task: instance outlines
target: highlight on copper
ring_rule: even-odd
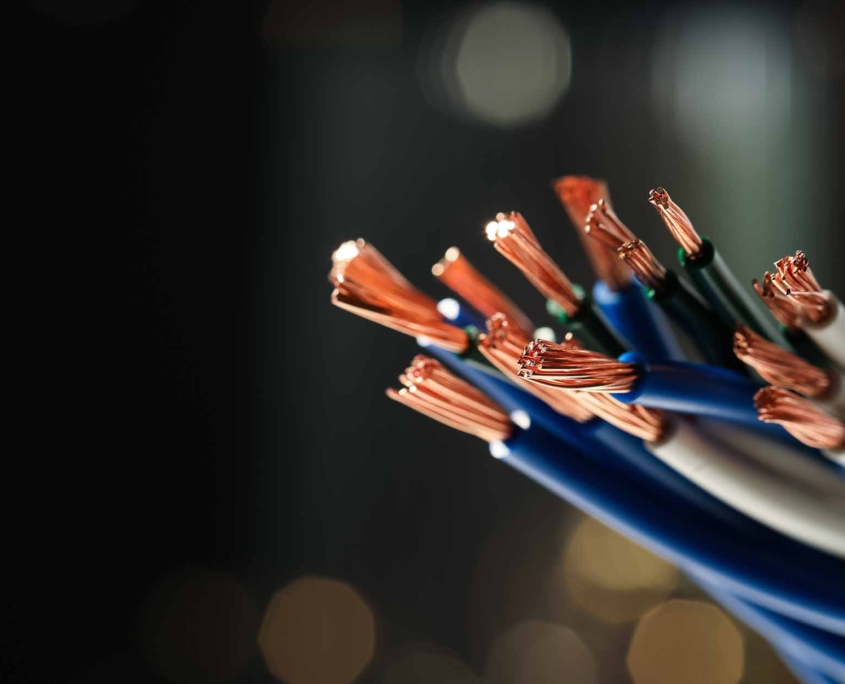
[[[689,258],[694,259],[700,254],[703,241],[694,228],[692,223],[685,213],[671,198],[665,188],[659,187],[650,191],[648,201],[658,212],[675,240]]]
[[[515,265],[543,296],[556,302],[568,316],[574,316],[580,310],[581,300],[570,281],[556,264],[542,248],[524,218],[517,211],[509,214],[499,213],[494,221],[489,222],[485,229],[488,239],[492,241],[496,249]]]
[[[600,202],[609,207],[610,200],[606,182],[586,176],[566,176],[553,181],[553,187],[580,239],[594,271],[599,279],[615,292],[622,289],[630,284],[631,275],[626,265],[612,254],[587,236],[585,228],[591,207]]]
[[[799,307],[774,284],[774,276],[768,271],[763,274],[762,280],[752,280],[752,286],[755,292],[779,323],[789,330],[796,330],[801,325],[801,313]]]
[[[597,352],[573,348],[538,339],[527,345],[519,359],[520,367],[519,375],[530,381],[562,389],[598,392],[618,393],[631,391],[639,378],[639,368],[634,364],[622,362]]]
[[[478,349],[488,361],[507,377],[515,377],[520,370],[519,359],[525,346],[530,343],[530,338],[511,324],[510,320],[505,314],[497,313],[486,321],[487,332],[479,337]],[[524,388],[536,396],[558,412],[579,422],[586,422],[594,416],[572,393],[561,392],[539,384],[523,383]]]
[[[470,342],[465,332],[443,321],[434,300],[415,288],[371,245],[360,239],[343,243],[332,255],[333,266],[329,275],[330,282],[335,286],[330,299],[334,305],[385,326],[414,337],[424,336],[434,344],[447,350],[462,353],[468,349]]]
[[[517,326],[526,336],[530,336],[535,327],[529,318],[515,304],[484,276],[478,272],[457,247],[450,247],[445,253],[444,257],[432,267],[432,274],[467,302],[486,318],[490,317],[500,312],[506,314],[512,327]]]
[[[734,335],[734,353],[742,362],[755,369],[760,376],[770,384],[785,387],[806,396],[816,398],[824,396],[831,388],[830,376],[823,370],[814,366],[791,352],[765,339],[746,326],[738,325]]]
[[[829,294],[825,292],[816,279],[810,267],[805,253],[799,250],[791,257],[786,257],[775,263],[777,274],[773,279],[773,283],[781,292],[792,300],[799,309],[802,316],[812,323],[817,324],[823,324],[829,320],[835,311]]]
[[[653,443],[661,442],[668,434],[671,427],[671,423],[666,412],[660,410],[648,408],[637,404],[625,404],[609,394],[597,392],[576,391],[572,392],[582,404],[599,418],[626,432],[646,441]],[[565,395],[570,392],[560,392]]]
[[[811,448],[826,450],[845,450],[845,423],[828,414],[810,400],[802,397],[785,388],[775,387],[765,387],[756,393],[754,400],[761,421],[779,424],[798,440]]]
[[[474,435],[487,442],[503,441],[510,437],[513,431],[513,424],[504,410],[476,388],[449,372],[437,361],[424,355],[417,355],[399,379],[403,387],[398,390],[391,388],[386,390],[387,396],[431,418],[458,430]]]

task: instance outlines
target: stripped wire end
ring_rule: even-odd
[[[631,391],[639,378],[639,368],[634,364],[623,362],[596,352],[575,348],[570,345],[558,345],[549,341],[538,339],[527,345],[519,359],[520,368],[519,376],[534,382],[561,389],[592,392],[621,393]]]
[[[508,377],[518,374],[520,369],[519,359],[525,346],[529,344],[530,338],[513,325],[506,315],[497,313],[486,321],[487,333],[479,337],[478,349],[491,364]],[[570,393],[562,392],[538,384],[528,383],[524,387],[559,413],[580,422],[587,422],[594,415]]]
[[[686,214],[677,204],[673,202],[667,191],[662,186],[650,191],[648,201],[657,211],[675,240],[689,258],[694,259],[700,255],[703,241],[694,228],[692,223]]]
[[[774,279],[774,283],[782,293],[791,298],[800,310],[801,315],[813,324],[824,324],[829,321],[835,312],[829,294],[825,292],[816,279],[810,267],[805,253],[799,250],[791,257],[786,257],[775,263],[777,274]]]
[[[581,241],[595,273],[612,291],[616,292],[628,286],[630,282],[630,272],[626,265],[586,235],[585,226],[591,207],[601,202],[608,207],[610,203],[606,182],[586,176],[566,176],[553,181],[553,187]]]
[[[581,300],[572,283],[542,248],[524,218],[517,211],[509,214],[498,213],[495,220],[488,223],[485,229],[488,239],[492,241],[496,249],[515,265],[543,296],[556,302],[568,316],[575,316],[581,308]]]
[[[825,412],[810,400],[802,397],[784,388],[776,387],[765,387],[756,393],[754,400],[760,420],[771,423],[778,423],[798,440],[811,448],[836,451],[845,449],[845,425],[841,421]]]
[[[770,384],[782,386],[806,396],[815,398],[823,396],[830,390],[831,380],[827,373],[787,350],[767,340],[744,325],[738,325],[734,335],[734,354],[744,363],[756,370],[759,375]]]
[[[385,326],[414,337],[425,337],[438,346],[453,352],[463,353],[470,347],[470,341],[465,331],[443,322],[435,301],[413,287],[373,246],[361,239],[344,243],[332,254],[333,266],[328,278],[335,288],[330,298],[334,305]]]
[[[399,379],[403,387],[398,390],[391,388],[386,390],[387,396],[427,416],[456,429],[478,437],[487,442],[503,441],[510,437],[513,431],[513,425],[505,411],[476,388],[447,371],[439,362],[423,355],[417,355]]]
[[[753,280],[752,285],[755,292],[779,323],[789,330],[795,330],[799,328],[802,318],[800,310],[792,300],[775,285],[775,278],[769,271],[765,272],[761,281]]]
[[[527,316],[515,304],[484,276],[478,272],[457,247],[451,247],[446,252],[443,258],[432,267],[432,274],[484,316],[488,318],[500,312],[507,316],[512,328],[518,327],[522,335],[528,338],[536,327]]]

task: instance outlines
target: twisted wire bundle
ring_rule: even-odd
[[[742,288],[710,240],[696,232],[689,218],[661,187],[648,197],[679,246],[679,262],[691,283],[667,269],[613,211],[605,183],[587,177],[567,176],[553,184],[599,278],[590,297],[551,259],[521,213],[499,214],[486,227],[487,236],[542,294],[558,329],[559,341],[533,338],[533,323],[454,247],[431,271],[464,301],[438,304],[412,286],[373,246],[361,240],[345,243],[333,254],[332,301],[340,307],[414,337],[424,349],[400,377],[401,390],[388,390],[389,397],[453,428],[474,434],[489,443],[492,454],[579,508],[682,568],[715,600],[769,639],[798,676],[807,682],[845,682],[845,470],[845,310],[836,296],[819,284],[803,251],[782,259],[751,288]],[[677,336],[685,336],[697,360],[686,359]]]

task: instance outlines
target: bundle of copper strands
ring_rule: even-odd
[[[804,552],[845,559],[845,481],[832,462],[808,457],[805,447],[817,449],[835,463],[845,460],[845,392],[837,394],[844,366],[841,303],[820,285],[802,252],[783,259],[752,288],[788,334],[786,341],[774,338],[747,305],[728,267],[663,188],[652,190],[647,197],[681,249],[678,257],[693,284],[666,268],[612,209],[605,182],[583,176],[565,176],[553,185],[601,284],[601,297],[576,286],[553,260],[520,212],[500,213],[484,229],[495,249],[513,263],[547,301],[559,342],[536,336],[533,321],[454,246],[430,270],[460,298],[456,315],[444,321],[434,300],[417,289],[371,245],[361,240],[346,242],[332,255],[332,300],[337,306],[412,337],[429,351],[415,358],[399,379],[402,388],[386,390],[389,397],[428,417],[491,443],[491,452],[569,501],[592,512],[613,509],[609,524],[669,556],[707,587],[713,577],[728,576],[732,584],[719,595],[745,619],[758,620],[753,604],[825,632],[839,623],[845,637],[845,594],[839,572],[774,576],[770,569],[788,567]],[[672,330],[653,314],[658,305],[707,363],[685,363],[669,353]],[[780,622],[775,639],[803,645],[809,634]],[[710,431],[687,414],[734,423],[731,429]],[[784,427],[763,437],[744,429],[752,421],[761,430],[770,422]],[[749,317],[750,324],[725,325],[725,313]],[[811,336],[819,357],[810,357],[798,343]],[[706,525],[721,525],[719,533],[697,540]],[[812,664],[829,675],[832,661],[815,659]],[[640,307],[635,316],[620,315],[618,306]],[[710,579],[696,576],[699,567],[713,569]],[[756,551],[739,563],[736,556],[749,547]],[[649,340],[659,340],[660,351],[648,348]],[[764,524],[765,535],[746,531]],[[657,514],[650,500],[664,501]],[[813,657],[822,646],[809,644]],[[467,322],[466,330],[449,321]]]

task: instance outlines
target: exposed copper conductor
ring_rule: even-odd
[[[639,370],[635,364],[625,363],[596,352],[570,348],[544,340],[535,340],[525,348],[519,360],[521,369],[519,375],[531,381],[557,388],[595,392],[621,393],[631,391],[639,377]]]
[[[806,254],[799,250],[793,257],[786,257],[775,263],[778,275],[772,280],[781,292],[791,298],[799,309],[801,314],[810,322],[816,324],[822,324],[828,321],[835,312],[829,295],[822,289],[809,266]]]
[[[585,226],[591,207],[600,202],[609,206],[610,201],[606,182],[586,176],[565,176],[553,182],[553,187],[580,239],[596,275],[614,292],[621,290],[630,283],[630,272],[623,262],[587,236]]]
[[[801,321],[801,313],[795,302],[791,300],[774,285],[774,278],[770,272],[765,272],[761,281],[753,280],[752,285],[755,292],[779,323],[789,329],[794,330],[798,328]]]
[[[517,211],[509,214],[500,213],[496,215],[496,220],[488,223],[485,229],[487,236],[494,244],[495,248],[513,263],[544,297],[555,301],[567,315],[572,316],[579,312],[581,301],[572,284],[560,269],[542,248],[524,218]]]
[[[514,376],[520,371],[519,359],[526,345],[530,343],[530,338],[513,326],[506,315],[498,313],[487,320],[487,334],[480,336],[478,349],[497,369],[507,376]],[[584,407],[572,393],[561,392],[539,384],[525,383],[525,389],[542,400],[558,412],[580,422],[585,422],[591,419],[594,415]]]
[[[831,383],[829,375],[791,352],[765,339],[746,326],[738,325],[734,337],[734,353],[743,362],[756,370],[763,379],[774,385],[782,386],[809,397],[821,397],[829,391]]]
[[[535,328],[534,324],[510,299],[474,268],[457,247],[451,247],[446,252],[443,258],[432,267],[432,274],[466,301],[486,318],[500,312],[506,314],[512,327],[518,327],[521,335],[529,337]]]
[[[513,424],[505,411],[476,388],[447,371],[439,362],[423,355],[417,355],[399,379],[404,388],[398,390],[387,388],[387,396],[455,429],[474,435],[488,442],[502,441],[510,437],[513,431]]]
[[[683,210],[672,200],[664,188],[659,187],[650,191],[648,201],[658,212],[675,240],[688,256],[693,259],[700,253],[703,242],[701,238],[695,230],[690,220]]]
[[[620,429],[639,438],[653,443],[662,441],[666,436],[670,428],[670,422],[666,413],[660,410],[647,408],[636,404],[626,404],[608,394],[596,392],[586,392],[578,391],[573,393],[583,405],[600,418]]]
[[[765,387],[757,392],[754,399],[759,418],[765,422],[778,423],[798,440],[810,447],[825,450],[837,450],[845,449],[845,424],[825,412],[811,401],[801,397],[785,388],[775,387]]]
[[[422,336],[429,338],[434,344],[447,350],[462,353],[469,347],[470,341],[465,332],[443,321],[437,309],[436,302],[416,289],[371,245],[361,239],[343,243],[332,255],[333,265],[329,278],[335,288],[331,296],[332,304],[392,329],[415,337]]]

